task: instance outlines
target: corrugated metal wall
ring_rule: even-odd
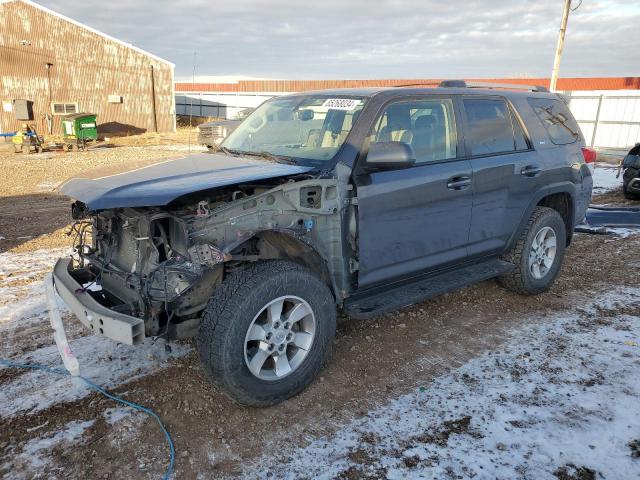
[[[17,130],[23,122],[16,120],[13,111],[5,111],[6,103],[14,99],[28,99],[34,101],[35,124],[40,132],[48,133],[47,115],[52,115],[51,102],[77,103],[80,111],[97,113],[100,130],[110,132],[118,131],[134,133],[154,130],[173,131],[175,123],[173,75],[173,65],[167,62],[97,33],[30,4],[18,0],[0,4],[0,132]],[[52,120],[53,132],[60,133],[61,116],[54,115]],[[108,103],[109,95],[122,96],[122,103]],[[155,120],[154,115],[154,101],[153,88],[155,92]],[[52,64],[47,71],[46,63]]]

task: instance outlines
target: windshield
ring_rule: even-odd
[[[264,103],[259,107],[228,136],[221,145],[222,149],[232,153],[259,155],[297,163],[315,165],[332,159],[342,145],[364,106],[365,99],[360,97],[324,96],[301,96],[276,98]]]

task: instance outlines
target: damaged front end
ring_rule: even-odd
[[[90,244],[83,238],[76,248],[80,258],[80,268],[91,273],[92,281],[100,285],[101,289],[96,293],[109,308],[145,320],[145,335],[150,336],[166,335],[176,337],[178,332],[168,332],[172,317],[177,316],[184,322],[194,313],[203,308],[210,293],[208,289],[194,288],[197,284],[215,285],[221,276],[221,268],[214,268],[223,262],[225,257],[220,251],[209,245],[207,249],[211,253],[208,259],[203,259],[198,246],[189,244],[187,220],[171,213],[142,208],[132,209],[107,210],[92,217],[92,240]]]
[[[125,343],[137,344],[146,336],[161,336],[171,339],[195,336],[201,314],[215,289],[231,271],[243,263],[272,258],[297,258],[332,282],[338,277],[338,290],[343,291],[349,280],[333,274],[344,270],[343,242],[340,234],[345,191],[338,187],[337,179],[322,179],[306,177],[270,184],[242,185],[220,191],[187,195],[166,207],[115,208],[90,213],[80,201],[73,204],[76,259],[55,266],[54,277],[58,292],[82,322],[96,332]]]

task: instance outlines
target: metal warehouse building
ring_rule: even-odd
[[[27,0],[2,0],[0,7],[0,132],[18,131],[23,123],[33,124],[41,134],[61,133],[61,117],[69,113],[88,112],[97,114],[99,133],[134,133],[171,131],[175,129],[174,64]],[[28,121],[17,119],[26,107],[32,120]]]

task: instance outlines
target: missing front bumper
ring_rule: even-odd
[[[145,327],[142,319],[114,311],[96,301],[89,292],[83,290],[82,285],[72,276],[70,268],[73,262],[68,258],[62,258],[57,261],[52,274],[55,289],[68,307],[83,324],[97,334],[102,335],[116,341],[130,345],[135,345],[141,343],[145,337]]]

